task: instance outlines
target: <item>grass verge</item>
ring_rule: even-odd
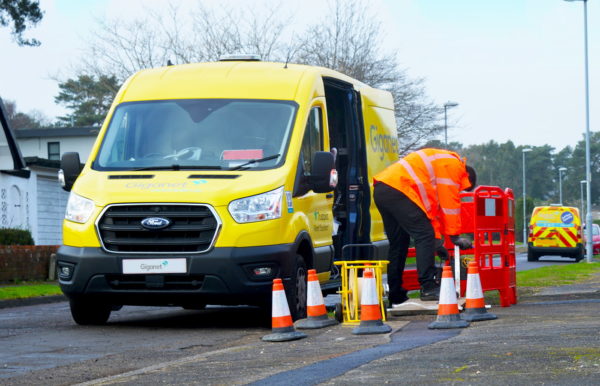
[[[25,283],[18,285],[9,285],[0,287],[0,300],[19,299],[34,297],[58,295],[62,294],[59,286],[53,282],[48,282],[44,283]]]
[[[520,272],[517,272],[517,282],[518,286],[529,287],[538,287],[557,286],[584,282],[592,277],[595,273],[600,272],[600,262],[587,263],[583,262],[576,264],[571,264],[548,266]]]
[[[584,283],[596,276],[600,271],[600,262],[596,261],[591,263],[585,263],[585,262],[542,267],[525,271],[517,272],[516,277],[518,297],[535,295],[541,288],[545,287]],[[498,291],[488,291],[483,294],[487,304],[500,305],[499,295]]]

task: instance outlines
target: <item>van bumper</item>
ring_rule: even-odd
[[[71,299],[84,298],[93,298],[98,301],[115,305],[178,305],[221,304],[236,305],[240,304],[263,305],[271,300],[272,278],[279,277],[289,280],[292,258],[296,254],[292,244],[277,245],[242,248],[213,248],[210,252],[199,254],[129,254],[109,253],[100,248],[84,248],[61,246],[57,252],[57,264],[59,272],[59,283],[64,294]],[[180,274],[123,274],[123,259],[164,259],[167,258],[187,258],[187,272]],[[270,275],[258,276],[253,274],[254,268],[268,267],[272,270]],[[72,277],[66,277],[61,271],[64,266],[71,267]]]
[[[576,257],[580,256],[583,252],[583,245],[578,242],[577,247],[537,247],[529,243],[528,248],[533,252],[540,256],[550,255],[557,256],[572,257]]]

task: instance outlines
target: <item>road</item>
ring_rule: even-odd
[[[266,344],[259,339],[270,332],[265,314],[252,307],[210,307],[202,311],[193,311],[174,308],[127,307],[111,315],[108,325],[99,327],[77,326],[71,319],[66,301],[50,304],[0,309],[0,384],[40,384],[53,385],[74,384],[96,380],[106,383],[130,383],[162,382],[170,384],[199,382],[198,373],[191,370],[194,364],[207,362],[202,376],[209,376],[211,384],[242,384],[268,377],[274,382],[278,373],[320,363],[330,363],[327,367],[332,379],[351,370],[348,360],[338,363],[328,362],[341,355],[352,355],[356,366],[415,347],[427,347],[432,343],[457,336],[461,331],[431,332],[425,328],[424,319],[417,317],[389,321],[393,328],[399,329],[411,321],[410,325],[391,337],[393,343],[401,336],[411,344],[389,346],[389,335],[353,336],[348,327],[338,327],[310,332],[307,340],[283,344]],[[557,258],[542,258],[540,262],[528,263],[525,256],[519,256],[518,264],[523,270],[543,265],[562,264],[573,260]],[[173,368],[188,368],[177,382],[170,382]],[[518,306],[497,310],[510,316]],[[237,358],[245,368],[230,368]],[[151,376],[155,373],[161,373],[156,379]]]
[[[248,307],[216,307],[201,311],[192,311],[175,308],[125,307],[120,311],[112,314],[108,325],[99,327],[85,327],[76,325],[71,319],[67,302],[5,309],[0,310],[0,384],[9,379],[18,383],[28,384],[37,383],[49,375],[53,378],[44,384],[68,384],[131,370],[139,366],[144,367],[163,361],[169,361],[211,350],[257,341],[270,330],[265,327],[264,312]]]
[[[557,256],[541,256],[538,262],[527,262],[527,253],[521,253],[516,255],[516,261],[517,271],[522,271],[541,267],[551,265],[555,265],[570,264],[574,263],[574,259],[570,258],[563,257]]]

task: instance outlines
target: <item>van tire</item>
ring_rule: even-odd
[[[297,254],[296,253],[292,267],[290,284],[286,290],[286,294],[291,316],[294,321],[305,318],[306,317],[307,289],[307,271],[305,262],[301,255]]]
[[[84,299],[70,300],[70,308],[72,317],[75,322],[80,325],[102,325],[106,323],[110,316],[111,310],[111,306],[106,304],[97,303],[89,299],[83,298]]]
[[[575,258],[575,262],[578,262],[584,259],[585,253],[584,248],[580,247],[579,250],[580,251],[573,256]]]
[[[530,247],[527,252],[527,261],[532,262],[537,261],[539,260],[539,256],[533,251],[532,251]]]

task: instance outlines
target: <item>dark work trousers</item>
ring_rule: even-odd
[[[428,290],[436,287],[435,278],[436,271],[435,264],[435,233],[430,221],[422,209],[401,192],[381,182],[377,182],[374,187],[374,201],[381,214],[385,231],[390,244],[388,255],[389,264],[387,277],[389,288],[389,299],[391,303],[398,303],[404,301],[407,292],[402,286],[402,278],[411,237],[415,242],[418,279],[422,290]]]

